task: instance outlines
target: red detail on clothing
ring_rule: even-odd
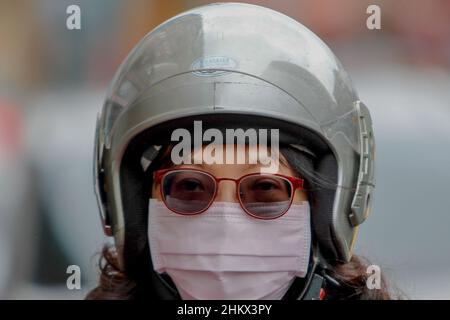
[[[324,299],[326,295],[326,293],[324,289],[322,287],[320,290],[320,295],[319,293],[320,300],[324,300]]]

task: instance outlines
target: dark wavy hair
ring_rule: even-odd
[[[367,273],[368,268],[371,264],[368,260],[357,255],[353,255],[350,261],[345,263],[334,262],[326,272],[339,283],[339,286],[325,286],[326,295],[324,299],[331,300],[381,300],[400,299],[404,297],[400,291],[396,290],[395,297],[383,274],[381,276],[381,285],[379,289],[369,289],[367,285],[370,274]],[[142,295],[139,282],[119,266],[116,248],[107,245],[102,250],[99,261],[100,275],[98,286],[87,294],[86,299],[95,300],[103,299],[108,300],[121,299],[119,300],[135,299],[139,299]],[[152,164],[152,168],[166,168],[174,165],[171,161],[170,152],[173,146],[169,145],[163,148]],[[288,160],[284,159],[281,156],[279,161],[289,166],[292,164],[292,151],[285,152],[281,148],[281,154],[287,156]],[[311,181],[313,177],[308,177],[312,172],[304,171],[298,174],[306,178],[306,182]],[[317,186],[317,181],[321,180],[324,185],[327,184],[326,178],[322,177],[318,180],[315,176],[315,186]],[[310,201],[314,204],[314,195],[309,193]],[[302,157],[303,163],[308,162],[306,158]]]

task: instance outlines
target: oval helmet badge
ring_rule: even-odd
[[[231,70],[237,68],[237,62],[233,59],[229,57],[223,56],[212,56],[210,57],[202,57],[193,62],[191,66],[191,69],[194,74],[200,76],[217,76],[225,74],[230,72],[222,69],[229,69]]]

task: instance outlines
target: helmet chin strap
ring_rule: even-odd
[[[328,285],[339,287],[341,284],[327,273],[327,268],[325,260],[320,258],[319,249],[316,241],[313,240],[312,247],[312,251],[310,267],[310,271],[305,278],[297,278],[294,282],[291,287],[282,299],[283,300],[324,300],[326,293],[324,288]]]
[[[324,291],[323,287],[325,286],[325,279],[321,273],[323,269],[318,258],[315,255],[313,258],[313,263],[311,271],[306,278],[306,282],[303,289],[296,299],[297,300],[322,300],[324,296]]]
[[[172,282],[169,277],[170,276],[158,274],[156,271],[152,270],[152,278],[151,280],[157,297],[163,300],[181,300],[181,297],[179,293],[174,284],[170,284]],[[169,278],[169,279],[166,279],[166,277]]]

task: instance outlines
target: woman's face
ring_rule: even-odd
[[[173,166],[173,168],[190,168],[202,170],[207,172],[218,178],[228,178],[237,179],[247,174],[258,173],[265,167],[262,163],[268,163],[263,161],[259,161],[255,164],[248,164],[248,160],[246,164],[208,164],[204,163],[200,164],[183,164]],[[216,197],[214,201],[219,202],[239,202],[236,196],[236,186],[234,182],[229,180],[224,180],[219,183]],[[277,172],[272,172],[289,176],[298,176],[292,168],[287,162],[280,152],[279,158],[280,157],[277,167]],[[293,203],[297,203],[308,200],[306,192],[300,189],[297,189],[294,194]],[[246,159],[258,156],[258,146],[245,146]],[[153,183],[151,197],[162,201],[161,196],[159,183]],[[198,153],[203,152],[203,147],[196,149],[192,154],[192,158]],[[223,159],[226,159],[227,148],[223,144]],[[234,154],[236,155],[237,146],[235,146]],[[260,151],[260,155],[268,153]],[[263,146],[259,146],[261,149]]]

